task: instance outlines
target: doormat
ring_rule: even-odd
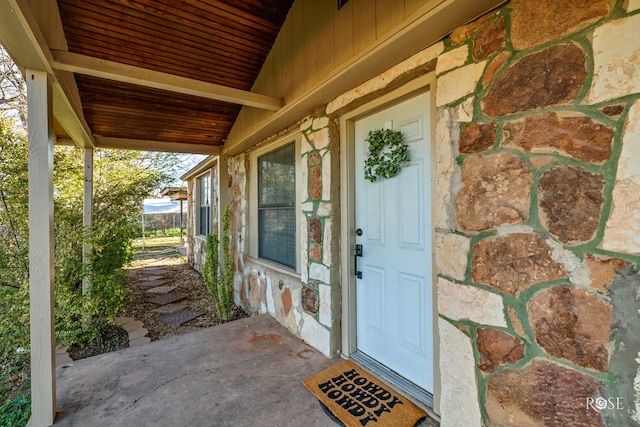
[[[412,427],[427,417],[426,413],[382,381],[349,360],[338,363],[302,381],[303,385],[320,401],[322,405],[346,427]]]

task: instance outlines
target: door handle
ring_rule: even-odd
[[[361,244],[357,244],[355,245],[354,256],[354,263],[355,275],[357,279],[362,279],[362,272],[358,270],[358,257],[362,257],[363,255],[363,248]]]

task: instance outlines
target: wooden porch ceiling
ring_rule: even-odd
[[[222,146],[242,106],[250,105],[277,110],[282,101],[249,92],[271,48],[294,0],[57,0],[64,35],[69,52],[52,51],[55,69],[74,72],[85,121],[98,146],[101,141],[136,140],[140,149],[147,140],[153,150],[153,142],[170,143],[173,151],[181,151],[180,145],[189,146],[189,151],[197,151],[197,146]]]

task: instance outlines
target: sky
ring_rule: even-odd
[[[189,154],[179,154],[180,162],[177,166],[175,170],[175,174],[177,178],[178,178],[191,169],[207,157],[207,155]]]

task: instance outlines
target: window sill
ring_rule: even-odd
[[[266,273],[269,270],[288,276],[294,279],[301,280],[301,274],[295,270],[267,260],[250,256],[246,259],[251,263],[264,268]]]

